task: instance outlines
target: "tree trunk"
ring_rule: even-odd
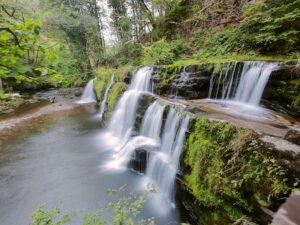
[[[4,91],[3,90],[2,80],[0,76],[0,92]]]
[[[142,10],[145,14],[145,15],[149,20],[153,28],[157,27],[156,26],[155,20],[150,9],[149,9],[144,1],[145,0],[140,0],[136,1],[138,2]]]

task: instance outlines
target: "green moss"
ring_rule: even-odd
[[[161,73],[161,75],[163,79],[162,83],[164,84],[162,85],[167,85],[173,80],[174,80],[177,75],[181,72],[182,68],[182,66],[173,65],[169,65],[164,67]]]
[[[106,85],[105,81],[101,80],[94,80],[94,89],[96,93],[97,97],[98,100],[101,101],[106,87]]]
[[[107,100],[108,106],[108,111],[110,111],[111,112],[115,106],[116,103],[119,97],[126,91],[126,87],[124,83],[120,82],[116,82],[112,87],[111,91],[109,92]]]
[[[245,213],[251,216],[255,210],[261,206],[265,207],[273,204],[273,200],[287,194],[290,190],[288,183],[289,177],[286,169],[279,165],[278,160],[261,144],[256,140],[256,136],[252,131],[242,128],[235,127],[228,123],[216,122],[210,122],[204,118],[197,118],[194,125],[194,130],[189,136],[184,149],[184,164],[187,169],[185,179],[188,187],[199,203],[205,207],[216,207],[225,210],[229,218],[233,221],[239,218]]]
[[[274,88],[272,91],[272,98],[276,99],[278,101],[289,103],[294,107],[300,107],[300,79],[292,79],[294,80],[284,81],[279,81],[279,83],[278,87]]]
[[[245,61],[249,60],[258,61],[281,61],[286,62],[292,60],[290,59],[293,59],[288,56],[280,56],[282,55],[274,56],[253,55],[241,55],[234,54],[230,55],[223,55],[209,56],[205,58],[197,59],[196,57],[184,59],[182,59],[173,62],[173,65],[180,66],[186,65],[201,64],[216,63],[221,64],[230,62],[235,61]]]
[[[125,89],[125,84],[122,83],[129,72],[133,70],[134,69],[133,67],[129,65],[125,65],[125,66],[120,67],[117,69],[102,67],[99,68],[95,71],[97,79],[94,82],[94,88],[96,92],[98,100],[101,101],[104,93],[106,89],[110,82],[112,74],[114,74],[116,83],[117,84],[113,85],[112,90],[109,94],[108,98],[111,100],[111,110],[114,106],[114,104],[117,99],[115,99],[115,97],[119,97],[121,92],[122,93],[123,93]],[[116,89],[119,88],[120,90]]]
[[[115,76],[116,80],[116,81],[121,82],[123,82],[129,72],[134,71],[135,67],[131,65],[125,65],[121,67],[120,67],[114,71]]]

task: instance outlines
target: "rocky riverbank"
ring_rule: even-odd
[[[50,90],[48,91],[35,93],[34,95],[28,96],[27,95],[26,99],[20,100],[21,97],[12,101],[18,101],[22,102],[19,105],[19,103],[7,110],[4,107],[2,113],[0,116],[0,135],[2,138],[5,137],[8,132],[12,132],[20,126],[24,124],[29,123],[35,119],[39,118],[46,115],[50,115],[53,113],[65,111],[70,111],[80,106],[73,102],[79,99],[78,95],[81,93],[81,89],[75,88],[72,89],[64,89]]]

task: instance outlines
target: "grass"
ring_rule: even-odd
[[[211,56],[206,58],[198,59],[194,58],[194,57],[182,59],[173,62],[173,65],[183,66],[186,65],[202,64],[215,63],[225,63],[235,61],[280,61],[285,62],[290,61],[294,59],[293,57],[283,56],[277,55],[279,56],[267,56],[247,55],[226,55],[222,56],[220,55],[218,56]]]

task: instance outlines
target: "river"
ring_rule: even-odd
[[[71,224],[80,224],[85,211],[94,212],[108,203],[132,192],[141,194],[146,191],[141,187],[144,177],[130,170],[119,171],[106,169],[102,166],[113,154],[111,150],[104,147],[108,143],[102,143],[100,138],[102,130],[101,126],[96,116],[96,108],[90,107],[81,108],[68,112],[55,113],[40,118],[24,126],[13,133],[2,142],[0,153],[0,211],[1,225],[28,225],[30,221],[30,215],[41,203],[45,204],[46,208],[57,206],[64,212],[76,211],[80,213],[74,219]],[[141,218],[145,219],[154,216],[156,224],[178,224],[180,220],[179,211],[175,208],[162,205],[158,206],[153,203],[153,194],[148,197],[145,205],[141,213]],[[107,196],[107,188],[117,188],[126,185],[123,191],[112,197]]]

